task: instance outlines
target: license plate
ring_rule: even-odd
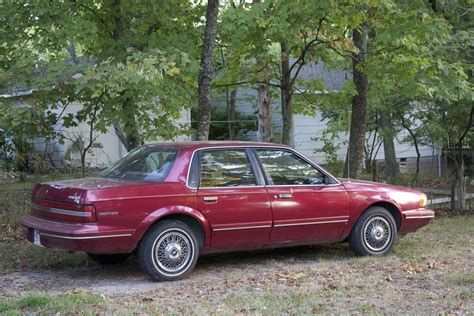
[[[42,246],[40,237],[40,233],[39,230],[35,229],[34,230],[33,235],[34,239],[33,237],[34,244],[38,246]]]

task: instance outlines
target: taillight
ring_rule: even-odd
[[[92,205],[72,204],[56,202],[44,200],[33,198],[32,200],[31,211],[33,215],[40,217],[63,221],[73,222],[88,223],[96,221],[95,211],[95,207]]]

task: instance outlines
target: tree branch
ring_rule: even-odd
[[[279,84],[277,84],[266,81],[254,81],[248,80],[250,81],[242,81],[224,84],[213,84],[212,86],[216,88],[218,88],[232,86],[247,84],[265,84],[276,87],[280,88],[282,86]]]

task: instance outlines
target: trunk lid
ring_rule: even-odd
[[[59,202],[64,203],[80,204],[84,202],[87,190],[96,190],[129,186],[143,185],[143,182],[130,181],[114,179],[100,178],[86,178],[82,179],[78,179],[41,183],[36,184],[32,192],[34,198]]]

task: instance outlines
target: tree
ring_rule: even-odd
[[[206,23],[204,35],[204,42],[202,50],[201,63],[201,67],[199,72],[198,87],[198,95],[199,107],[197,132],[196,136],[197,140],[207,140],[209,137],[209,132],[211,112],[211,105],[210,101],[211,91],[211,83],[213,72],[212,56],[215,44],[215,39],[217,28],[217,21],[219,9],[219,0],[209,0],[207,5],[206,16]]]
[[[474,21],[469,2],[461,0],[455,1],[439,1],[431,0],[429,3],[435,17],[439,17],[449,24],[452,29],[451,35],[438,54],[441,60],[439,68],[442,72],[443,78],[447,82],[443,88],[447,89],[451,88],[454,90],[442,91],[441,97],[436,99],[432,108],[436,123],[433,127],[438,129],[431,134],[441,147],[447,148],[447,153],[454,162],[455,166],[453,171],[454,177],[451,186],[451,208],[456,209],[462,209],[466,207],[465,199],[466,187],[465,166],[464,147],[468,146],[472,149],[474,137],[472,129],[474,121],[474,111],[473,74],[472,65],[474,61],[474,47],[472,43]]]
[[[260,72],[260,80],[261,82],[257,84],[257,98],[258,126],[257,137],[258,141],[267,142],[271,142],[273,137],[272,132],[272,104],[270,92],[270,86],[267,82],[269,81],[271,71],[268,62],[266,65],[264,61],[260,60],[261,58],[259,54],[256,58],[256,64],[260,65],[264,64],[264,65]],[[259,0],[254,0],[253,3],[258,4],[262,2]],[[264,28],[259,31],[264,35]],[[264,51],[268,49],[268,47],[263,47]],[[264,59],[267,54],[262,54]]]
[[[398,176],[400,171],[399,168],[399,164],[397,160],[394,141],[395,133],[395,128],[394,130],[392,115],[390,111],[384,109],[380,111],[380,125],[382,133],[383,143],[385,162],[385,167],[384,172],[386,180],[393,182]],[[417,160],[417,172],[419,172],[419,160]]]
[[[279,89],[280,95],[282,119],[283,125],[281,142],[292,146],[293,140],[293,115],[295,111],[294,94],[312,86],[312,82],[305,81],[300,78],[302,67],[311,62],[333,58],[333,50],[339,51],[343,48],[349,49],[353,46],[346,36],[346,24],[347,18],[343,17],[349,10],[356,21],[359,14],[355,11],[351,11],[347,4],[336,1],[303,1],[297,2],[285,0],[248,4],[229,8],[224,14],[222,28],[227,31],[230,44],[235,50],[234,58],[230,58],[230,66],[216,83],[216,86],[241,85],[251,85],[258,88],[261,94],[258,100],[269,100],[265,95],[273,87]],[[236,80],[235,72],[231,71],[242,65],[243,61],[247,62],[243,76]]]
[[[352,104],[350,130],[347,157],[344,170],[344,177],[359,178],[362,171],[364,156],[364,148],[367,126],[367,105],[368,83],[368,78],[363,69],[367,60],[368,28],[367,21],[361,25],[360,29],[353,29],[353,41],[359,52],[352,53],[353,79],[357,94],[352,97]]]
[[[103,132],[110,126],[115,126],[121,142],[129,150],[147,140],[160,138],[171,139],[181,133],[183,127],[173,124],[184,108],[193,106],[193,100],[196,93],[194,86],[197,75],[196,51],[200,38],[200,29],[195,27],[201,16],[201,6],[191,6],[188,0],[164,1],[139,0],[132,3],[118,0],[109,0],[102,3],[90,0],[78,2],[57,2],[51,4],[40,1],[31,1],[26,5],[10,3],[1,6],[2,23],[9,32],[13,31],[18,35],[8,37],[3,45],[7,50],[7,57],[1,59],[2,75],[11,87],[28,87],[39,91],[33,97],[57,97],[72,102],[95,99],[103,91],[107,91],[101,99],[95,125],[98,131]],[[56,113],[61,104],[46,104],[44,110]],[[65,125],[69,124],[74,118],[64,117]]]

